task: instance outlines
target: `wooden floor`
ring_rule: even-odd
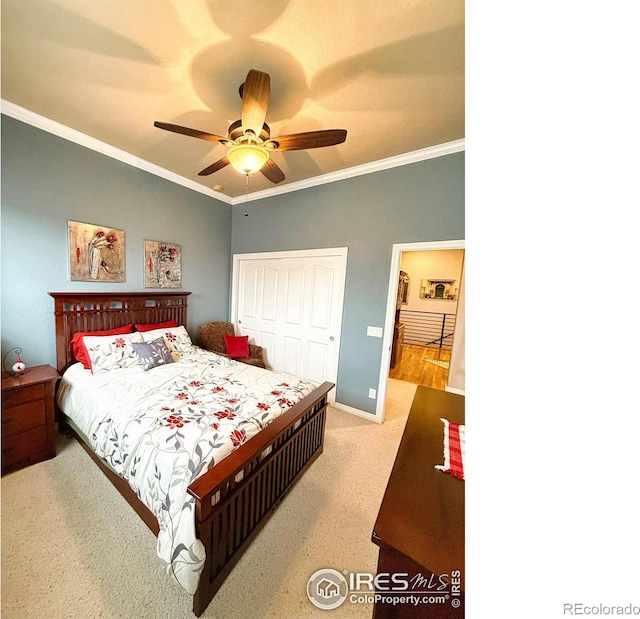
[[[442,390],[445,389],[448,373],[448,368],[443,368],[427,361],[427,359],[450,362],[450,349],[440,349],[408,344],[404,344],[402,360],[389,373],[388,377]]]

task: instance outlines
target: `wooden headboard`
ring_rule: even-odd
[[[111,329],[133,323],[156,323],[174,319],[178,324],[186,326],[187,314],[187,299],[190,292],[107,292],[103,293],[89,292],[48,292],[54,299],[55,310],[56,355],[57,371],[62,372],[74,361],[72,353],[67,347],[75,332],[87,332]]]

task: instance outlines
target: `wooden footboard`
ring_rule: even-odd
[[[196,499],[196,534],[206,547],[206,561],[194,599],[193,611],[199,617],[215,595],[229,573],[285,495],[315,459],[322,453],[323,447],[327,394],[335,386],[327,381],[268,427],[191,484],[188,491]]]

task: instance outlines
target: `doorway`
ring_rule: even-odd
[[[421,252],[451,250],[464,250],[465,240],[453,240],[418,243],[398,244],[393,246],[384,334],[377,407],[375,421],[381,423],[384,419],[385,401],[392,357],[392,352],[397,355],[394,349],[394,340],[398,335],[395,327],[399,314],[403,306],[399,298],[399,275],[403,261],[403,254],[410,252]],[[458,297],[461,301],[463,281],[456,282],[447,281],[459,279],[449,273],[429,272],[418,269],[413,276],[410,271],[403,271],[409,280],[407,302],[411,297],[411,292],[413,288],[414,301],[411,305],[419,314],[427,309],[427,305],[451,302],[455,307]],[[451,368],[454,361],[464,372],[464,359],[459,345],[455,351],[450,349],[447,353],[427,352],[420,356],[420,363],[426,363],[425,358],[433,358],[433,361],[447,361]],[[457,311],[463,315],[455,317],[457,325],[451,334],[443,333],[438,336],[464,343],[464,303]],[[437,344],[438,337],[428,337],[425,341],[433,341]],[[460,389],[446,388],[459,393]],[[460,376],[457,369],[456,376]]]
[[[450,365],[464,257],[464,249],[448,249],[444,250],[402,251],[400,266],[400,282],[395,321],[389,377],[395,379],[445,391]]]

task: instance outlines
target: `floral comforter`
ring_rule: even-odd
[[[277,373],[227,359],[194,346],[192,352],[183,355],[179,361],[144,371],[140,366],[94,375],[79,363],[70,367],[63,376],[58,394],[58,404],[89,440],[93,450],[130,484],[139,497],[157,518],[160,529],[157,541],[157,553],[165,569],[191,594],[195,593],[205,557],[205,549],[195,535],[194,500],[186,491],[190,483],[245,442],[315,388],[313,384],[288,374]]]

